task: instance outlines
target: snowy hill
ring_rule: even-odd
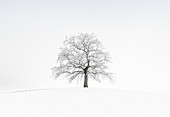
[[[170,117],[170,94],[166,93],[149,93],[130,91],[121,90],[113,89],[97,89],[93,88],[89,89],[73,88],[68,89],[58,89],[38,90],[15,92],[0,94],[0,117]]]

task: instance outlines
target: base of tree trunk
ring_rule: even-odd
[[[88,86],[84,86],[84,88],[88,88]]]

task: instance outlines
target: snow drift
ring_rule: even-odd
[[[97,89],[93,88],[85,89],[71,88],[69,89],[53,89],[43,90],[14,92],[8,93],[0,94],[0,117],[170,117],[170,94],[166,93],[151,93],[141,92],[129,91],[113,89]]]

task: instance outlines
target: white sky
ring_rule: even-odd
[[[118,1],[110,0],[56,0],[55,2],[51,0],[42,1],[34,0],[23,1],[9,0],[0,0],[0,78],[0,90],[9,90],[30,88],[77,86],[75,84],[67,84],[66,81],[61,81],[50,79],[51,73],[50,68],[55,65],[60,46],[61,47],[66,35],[70,35],[87,32],[88,33],[95,33],[99,40],[101,40],[107,51],[110,51],[113,61],[111,68],[112,71],[117,73],[116,78],[116,82],[113,88],[148,91],[170,92],[170,51],[170,1],[160,0],[116,0]],[[98,84],[98,86],[106,86],[111,84]],[[95,84],[90,84],[91,86]]]

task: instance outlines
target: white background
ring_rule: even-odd
[[[69,36],[73,34],[84,33],[94,33],[103,44],[107,51],[110,51],[113,63],[110,68],[112,72],[117,73],[115,85],[105,83],[101,84],[90,84],[90,86],[109,87],[133,90],[160,92],[170,92],[170,76],[169,72],[170,68],[170,22],[170,1],[160,0],[121,0],[117,1],[111,0],[58,0],[54,1],[50,0],[46,1],[30,0],[26,1],[8,0],[0,0],[0,91],[8,90],[12,90],[36,88],[63,87],[77,86],[76,83],[71,84],[67,84],[67,81],[54,80],[50,78],[51,74],[51,68],[55,65],[60,46],[61,47],[66,35]],[[83,86],[81,83],[79,86]]]

